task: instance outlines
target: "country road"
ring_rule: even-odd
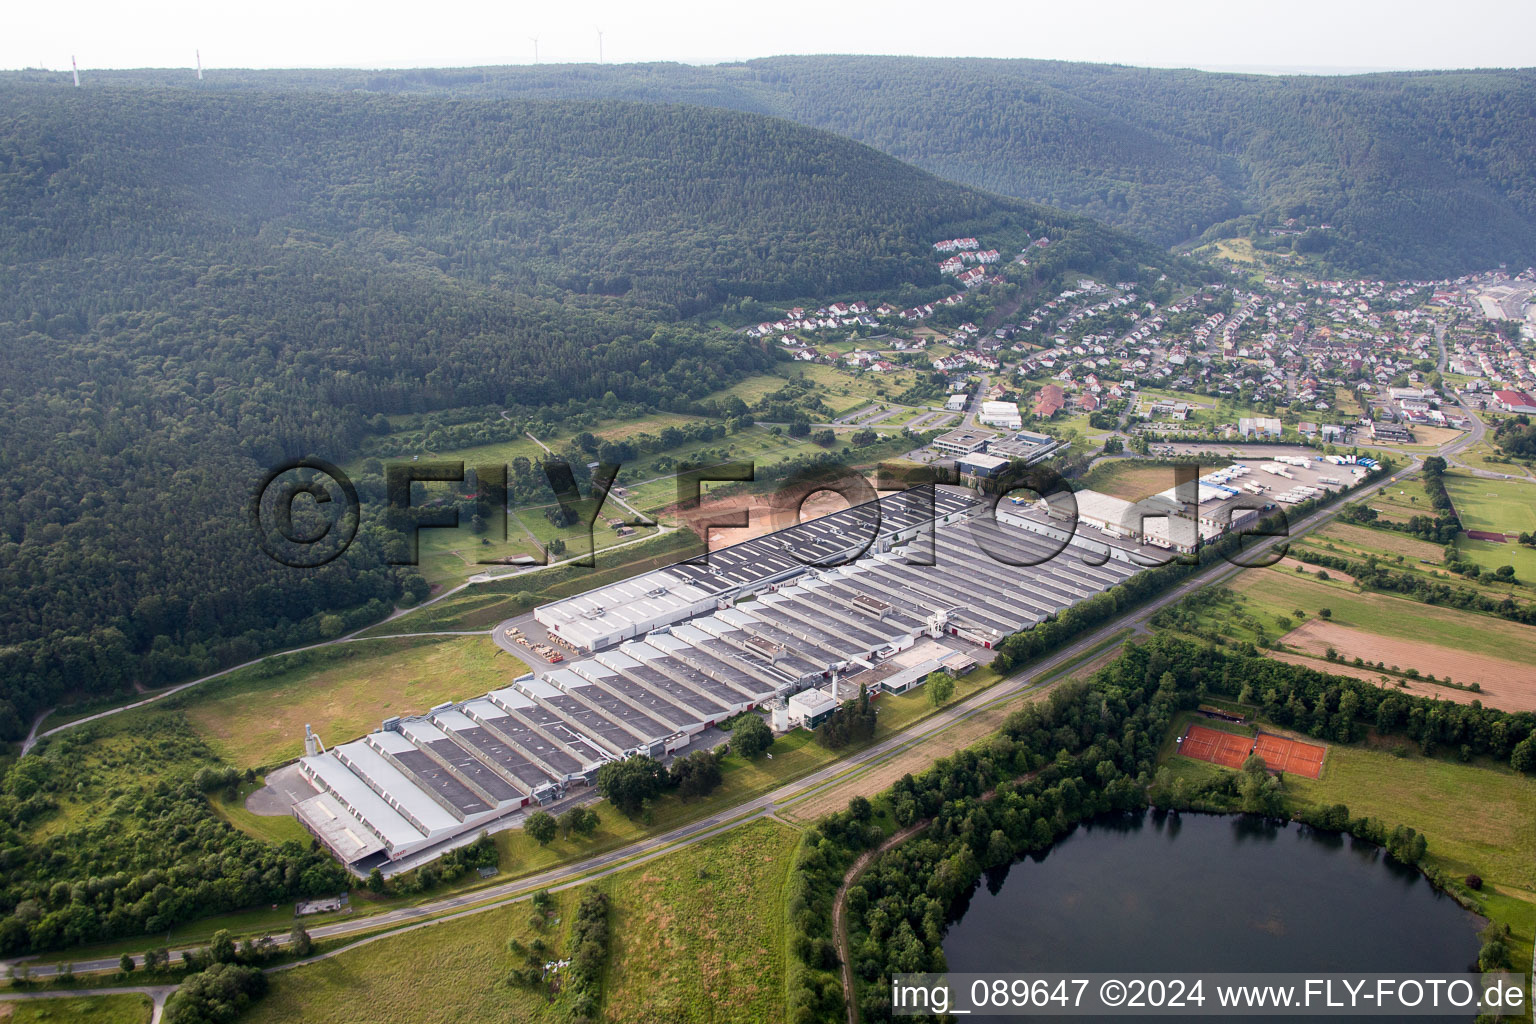
[[[1066,663],[1074,661],[1129,627],[1140,633],[1153,615],[1195,590],[1219,584],[1252,565],[1279,544],[1330,521],[1343,506],[1342,502],[1315,511],[1290,527],[1287,537],[1268,537],[1257,541],[1244,555],[1242,565],[1219,561],[1127,614],[1091,631],[1044,659],[978,693],[844,759],[735,806],[621,848],[518,879],[408,907],[319,926],[310,932],[314,939],[339,938],[368,931],[464,916],[504,906],[543,888],[557,889],[582,883],[693,845],[745,822],[772,815],[778,807],[801,800],[873,768],[946,729],[1050,680]],[[1403,468],[1355,492],[1354,499],[1367,496],[1413,472],[1420,463],[1411,459]],[[117,969],[118,956],[72,962],[76,973]],[[39,964],[30,967],[34,979],[58,973],[57,965]]]
[[[176,989],[176,985],[146,985],[142,986],[99,987],[75,989],[60,989],[41,991],[28,991],[8,990],[0,991],[0,1002],[24,1002],[62,998],[132,994],[143,994],[150,998],[152,1006],[151,1024],[160,1024],[163,1014],[166,1000]]]

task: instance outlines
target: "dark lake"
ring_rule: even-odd
[[[1099,820],[1078,828],[1041,857],[1028,857],[988,874],[963,906],[943,945],[952,972],[1275,971],[1460,972],[1475,964],[1482,920],[1439,893],[1417,872],[1389,862],[1381,848],[1349,839],[1245,817],[1188,814],[1163,816],[1148,814]]]

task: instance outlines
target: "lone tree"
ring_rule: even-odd
[[[544,811],[540,810],[529,815],[524,824],[524,831],[542,846],[555,838],[559,827],[554,817]]]
[[[930,704],[935,707],[940,707],[951,699],[954,693],[955,685],[954,678],[944,671],[933,671],[926,679],[927,695]]]
[[[300,924],[295,924],[290,934],[290,946],[294,955],[299,958],[304,958],[309,956],[313,950],[313,940],[305,928]]]
[[[635,755],[623,760],[608,762],[599,769],[596,784],[598,791],[622,813],[632,818],[640,814],[646,801],[661,793],[667,784],[667,771],[659,762],[643,755]]]
[[[756,758],[770,747],[774,740],[771,730],[761,717],[756,714],[749,713],[743,716],[737,721],[732,730],[730,745],[735,752],[748,759]]]
[[[123,974],[131,974],[136,968],[136,964],[131,955],[127,953],[123,953],[120,959],[120,968]]]
[[[596,812],[583,805],[577,805],[569,808],[559,816],[558,822],[562,835],[569,837],[572,833],[584,836],[590,836],[595,830],[600,821],[599,817]]]

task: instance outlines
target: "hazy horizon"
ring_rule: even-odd
[[[14,13],[0,47],[0,68],[68,71],[72,56],[83,71],[193,67],[199,50],[205,70],[389,69],[533,64],[536,38],[540,64],[595,63],[601,42],[604,63],[722,64],[772,56],[846,54],[1040,59],[1263,74],[1349,74],[1385,71],[1529,67],[1536,64],[1536,42],[1526,31],[1490,32],[1490,25],[1520,23],[1523,4],[1492,5],[1479,18],[1445,18],[1443,6],[1419,0],[1339,4],[1323,0],[1298,0],[1281,17],[1268,9],[1235,8],[1210,0],[1151,6],[1123,0],[1105,0],[1090,22],[1056,5],[1026,4],[988,14],[985,25],[945,15],[912,0],[836,5],[786,0],[770,9],[722,9],[691,0],[636,5],[604,0],[573,10],[520,10],[468,0],[434,5],[429,16],[402,0],[318,5],[281,0],[257,6],[200,6],[181,0],[132,9],[100,0],[84,0],[68,8],[34,5]]]

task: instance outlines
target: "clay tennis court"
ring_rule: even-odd
[[[1181,743],[1179,752],[1187,756],[1231,768],[1239,768],[1250,754],[1252,746],[1252,737],[1212,729],[1196,724],[1190,724]]]
[[[1270,770],[1295,774],[1314,779],[1320,778],[1322,763],[1327,749],[1320,745],[1306,743],[1275,735],[1260,733],[1255,746],[1255,752],[1263,759]]]
[[[1179,752],[1186,756],[1231,768],[1240,768],[1251,753],[1257,753],[1264,761],[1269,770],[1289,773],[1315,779],[1319,778],[1326,748],[1320,745],[1306,743],[1270,734],[1260,733],[1257,739],[1244,735],[1220,731],[1196,724],[1190,724],[1180,744]]]

